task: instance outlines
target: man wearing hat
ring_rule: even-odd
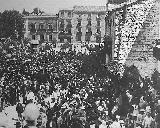
[[[115,119],[114,117],[113,120],[114,121],[110,126],[110,128],[121,128],[121,126],[119,122],[119,120],[120,116],[116,115]]]
[[[144,109],[140,109],[139,114],[137,116],[136,124],[137,126],[141,126],[142,128],[142,123],[144,119],[144,114],[145,110]]]
[[[151,116],[151,113],[149,112],[147,112],[147,114],[142,123],[142,124],[144,127],[145,128],[152,128],[152,127],[154,120]]]

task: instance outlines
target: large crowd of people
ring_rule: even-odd
[[[61,51],[56,52],[51,48],[45,51],[41,50],[37,52],[33,51],[29,44],[23,42],[21,45],[17,45],[17,42],[9,41],[4,43],[6,44],[1,43],[1,56],[0,69],[1,73],[0,79],[1,85],[0,89],[1,101],[1,110],[6,109],[4,107],[16,105],[16,110],[18,114],[18,120],[21,125],[17,125],[17,127],[31,127],[31,126],[47,128],[76,128],[74,127],[83,128],[122,128],[120,127],[133,128],[138,127],[151,128],[158,124],[159,127],[159,114],[158,91],[154,83],[154,79],[148,78],[141,78],[138,72],[134,66],[127,68],[127,66],[123,76],[119,75],[116,62],[105,65],[101,63],[100,52],[90,51],[89,55],[69,49],[67,52]]]

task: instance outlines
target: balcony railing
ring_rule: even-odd
[[[46,29],[38,29],[37,32],[46,32]]]

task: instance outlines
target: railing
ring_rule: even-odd
[[[37,32],[46,32],[46,29],[38,29]]]

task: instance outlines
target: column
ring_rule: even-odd
[[[24,36],[25,37],[27,38],[29,33],[28,20],[28,18],[26,18],[25,27],[25,31],[26,29]]]
[[[82,18],[81,27],[82,25],[82,31],[81,29],[82,33],[82,38],[81,36],[83,42],[84,41],[85,41],[86,30],[86,26],[88,22],[87,20],[87,16],[85,15],[83,15]]]

